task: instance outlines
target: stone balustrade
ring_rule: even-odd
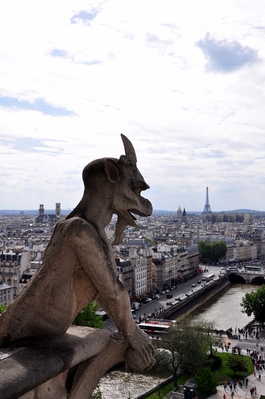
[[[128,342],[118,335],[107,330],[98,330],[87,327],[71,326],[63,337],[52,340],[29,339],[19,341],[14,346],[0,350],[0,399],[88,399],[104,374],[114,365],[124,361],[125,353],[128,347]]]

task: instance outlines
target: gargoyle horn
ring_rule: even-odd
[[[133,146],[131,142],[125,135],[121,134],[121,136],[123,143],[125,151],[125,157],[128,162],[134,166],[136,166],[137,160],[135,151]]]

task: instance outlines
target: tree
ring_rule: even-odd
[[[171,373],[172,373],[174,382],[175,390],[177,387],[177,378],[180,368],[189,372],[193,375],[204,367],[208,357],[209,349],[209,337],[205,332],[205,323],[198,322],[194,323],[191,322],[191,318],[187,317],[175,326],[169,329],[162,337],[159,343],[160,347],[156,354],[157,365],[164,368]]]
[[[103,322],[102,316],[96,314],[97,310],[99,310],[99,306],[95,303],[97,302],[92,302],[83,309],[76,317],[73,322],[74,325],[85,326],[93,327],[94,328],[98,328],[102,329],[104,325],[104,320]]]
[[[225,242],[223,241],[214,241],[212,244],[201,240],[198,243],[198,248],[200,256],[200,257],[206,261],[212,261],[217,262],[221,258],[225,256],[227,252],[227,248]]]
[[[226,362],[226,366],[234,372],[234,376],[236,376],[236,372],[246,372],[248,371],[248,367],[246,362],[244,358],[240,356],[236,355],[232,355],[230,356],[229,356]]]
[[[0,307],[0,315],[7,309],[7,305],[5,305],[1,304]]]
[[[214,326],[212,322],[200,322],[200,327],[204,333],[204,337],[206,342],[206,346],[209,353],[209,356],[213,358],[216,355],[217,351],[217,350],[213,348],[214,342],[213,343],[212,331],[214,330]],[[216,339],[215,340],[216,342]]]
[[[242,300],[241,305],[243,308],[242,312],[247,314],[249,316],[254,315],[255,320],[259,323],[263,324],[265,321],[265,285],[263,285],[259,288],[258,288],[256,292],[251,291],[251,293],[246,293]]]
[[[102,398],[102,394],[100,390],[100,386],[98,384],[97,386],[93,393],[91,397],[91,399],[100,399]]]
[[[211,259],[216,262],[218,262],[220,258],[221,258],[225,256],[227,252],[227,248],[226,245],[224,241],[214,241],[211,245]]]
[[[215,373],[213,373],[210,367],[206,367],[195,375],[195,379],[197,387],[198,390],[202,393],[214,393],[216,392],[216,388],[219,384],[219,381]]]
[[[198,248],[200,257],[206,261],[210,259],[210,251],[211,253],[210,243],[200,240],[198,243]]]

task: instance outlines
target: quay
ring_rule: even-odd
[[[230,282],[225,275],[215,280],[210,281],[199,288],[195,288],[194,290],[187,293],[185,299],[175,302],[177,303],[172,302],[172,305],[166,306],[163,310],[156,318],[175,318],[188,315],[202,305],[229,286]]]

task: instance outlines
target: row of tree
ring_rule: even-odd
[[[201,322],[192,322],[191,317],[187,317],[175,326],[171,328],[162,336],[157,353],[156,358],[158,367],[165,369],[173,375],[175,390],[178,386],[178,376],[180,371],[186,371],[195,378],[197,388],[202,393],[212,393],[216,392],[216,388],[220,383],[217,376],[213,371],[222,365],[222,359],[218,357],[216,349],[213,348],[213,335],[212,337],[213,326],[211,323]],[[246,372],[248,369],[244,357],[235,355],[230,355],[226,362],[226,367],[233,371],[235,376],[236,372],[242,371]]]
[[[159,341],[160,347],[157,352],[157,362],[158,366],[163,367],[173,375],[175,388],[177,388],[177,380],[180,370],[185,370],[191,373],[195,378],[198,387],[203,393],[206,389],[210,392],[214,392],[215,388],[219,383],[211,370],[214,362],[218,367],[218,363],[215,350],[213,348],[213,339],[211,332],[214,328],[211,323],[199,322],[192,322],[191,317],[186,317],[173,328],[169,329],[167,333],[163,335],[161,341]],[[243,309],[242,312],[253,318],[258,323],[264,325],[265,321],[265,285],[263,285],[254,292],[246,293],[242,300],[241,305]],[[225,365],[235,373],[241,371],[247,371],[247,366],[243,357],[232,355],[228,359]]]
[[[160,347],[157,352],[156,358],[158,366],[164,368],[173,375],[175,389],[178,385],[177,381],[180,370],[189,372],[194,375],[203,369],[207,362],[209,354],[214,355],[212,338],[210,331],[212,327],[210,324],[201,322],[191,323],[191,318],[187,317],[174,327],[169,329],[161,338],[159,345]]]
[[[227,251],[227,247],[225,242],[223,241],[215,241],[212,243],[200,240],[198,243],[198,248],[200,257],[203,261],[208,262],[218,262],[220,258],[222,258],[226,256]]]

